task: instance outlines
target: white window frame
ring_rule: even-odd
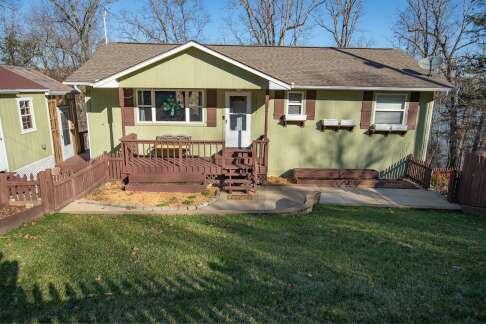
[[[33,102],[33,98],[31,97],[20,97],[22,98],[17,98],[17,107],[19,118],[20,130],[21,134],[26,134],[37,131],[34,108]],[[29,101],[30,103],[30,115],[32,124],[32,128],[26,129],[23,128],[22,117],[22,115],[20,107],[20,101]]]
[[[382,93],[374,93],[373,104],[372,123],[373,125],[377,125],[398,126],[403,126],[403,127],[407,126],[408,109],[409,105],[409,94],[407,93],[400,93],[392,92],[394,93],[384,92],[386,93],[380,92]],[[375,117],[377,109],[377,98],[381,96],[399,96],[403,97],[404,103],[404,109],[388,110],[379,110],[377,111],[396,112],[402,112],[403,110],[403,118],[402,123],[398,124],[376,124],[375,121]]]
[[[206,91],[203,89],[176,89],[154,88],[139,88],[135,90],[136,112],[137,124],[147,125],[154,124],[159,125],[163,124],[170,125],[204,125],[206,122]],[[190,121],[190,108],[185,106],[185,121],[156,121],[156,115],[155,92],[157,91],[197,91],[202,93],[202,121]],[[152,121],[141,121],[140,119],[138,99],[138,91],[151,91],[151,101]],[[143,105],[144,107],[148,107],[148,105]]]
[[[286,101],[285,108],[285,115],[288,116],[306,116],[306,109],[305,105],[306,101],[305,95],[305,91],[293,90],[291,91],[287,91],[286,94],[285,103]],[[289,101],[290,93],[297,93],[301,94],[302,98],[301,109],[301,113],[299,114],[290,114],[288,110],[289,105],[290,103]]]

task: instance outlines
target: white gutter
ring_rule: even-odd
[[[37,92],[44,93],[50,91],[47,89],[0,89],[0,94],[9,94],[24,93],[28,93]]]

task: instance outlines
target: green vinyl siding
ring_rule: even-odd
[[[362,91],[317,91],[315,120],[305,122],[305,126],[291,125],[284,127],[273,118],[274,100],[269,101],[269,124],[268,135],[270,140],[269,153],[269,175],[285,174],[297,167],[342,168],[368,168],[382,171],[385,176],[393,177],[399,175],[402,166],[400,162],[407,154],[414,153],[423,157],[430,126],[430,119],[433,107],[433,93],[422,93],[417,128],[406,132],[404,136],[397,134],[384,135],[380,134],[367,135],[366,130],[360,129]],[[90,128],[91,149],[94,157],[118,145],[121,135],[121,117],[116,89],[94,89],[88,102],[88,116]],[[218,90],[217,127],[208,127],[204,125],[178,124],[139,124],[127,127],[126,132],[137,134],[139,139],[153,139],[157,136],[166,134],[191,136],[193,139],[224,140],[224,123],[225,91],[234,92],[238,90]],[[265,90],[250,90],[252,101],[252,138],[256,139],[264,133],[264,106]],[[343,130],[336,131],[330,130],[321,131],[318,126],[320,120],[325,118],[352,119],[357,126],[351,131]],[[272,90],[271,99],[275,95]]]
[[[108,152],[112,150],[119,144],[119,140],[122,136],[121,113],[118,96],[118,89],[96,89],[88,88],[86,100],[87,100],[87,113],[90,148],[90,153],[92,157],[96,157],[100,155],[104,152]]]
[[[401,162],[406,155],[413,153],[423,156],[423,149],[431,122],[427,118],[431,115],[433,103],[431,93],[426,93],[422,95],[417,131],[409,129],[404,136],[397,134],[374,134],[370,136],[366,134],[366,130],[360,128],[362,97],[362,91],[318,91],[317,95],[315,120],[305,122],[305,126],[289,125],[285,128],[273,119],[273,99],[271,102],[269,130],[269,175],[282,175],[296,167],[337,168],[366,168],[380,170],[384,176],[394,177],[400,174],[403,166]],[[321,131],[318,126],[319,121],[326,118],[343,119],[352,119],[356,126],[352,131],[344,130],[329,130]]]
[[[23,93],[16,95],[0,95],[0,119],[2,123],[9,168],[12,171],[53,155],[50,134],[48,110],[45,94],[41,93]],[[32,98],[32,103],[33,107],[36,130],[22,135],[21,130],[19,110],[17,103],[17,98]]]
[[[230,88],[237,89],[260,89],[266,87],[269,82],[249,72],[220,59],[199,50],[193,48],[137,71],[119,80],[120,87],[149,88],[163,88],[172,89],[188,88],[205,89],[209,88],[216,89]]]

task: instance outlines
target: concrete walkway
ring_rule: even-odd
[[[166,214],[170,215],[179,214],[227,214],[250,213],[266,213],[293,214],[311,211],[314,204],[318,203],[319,199],[319,192],[314,189],[277,186],[270,186],[266,187],[260,187],[254,195],[230,195],[224,192],[211,204],[197,208],[193,206],[177,209],[171,209],[155,207],[132,207],[101,204],[91,201],[80,199],[71,203],[60,211],[64,213],[81,214]]]
[[[378,188],[374,189],[362,188],[318,188],[321,193],[320,204],[332,204],[354,206],[369,206],[384,207],[407,208],[429,209],[458,210],[462,209],[460,205],[450,203],[438,193],[421,189],[392,189]]]

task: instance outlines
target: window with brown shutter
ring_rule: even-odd
[[[274,110],[274,119],[277,120],[281,120],[284,115],[285,99],[285,95],[284,91],[278,90],[280,91],[275,91]]]
[[[207,103],[207,127],[216,127],[217,125],[217,91],[214,89],[208,89],[207,92],[207,97],[206,101]]]
[[[316,90],[307,90],[306,94],[306,98],[305,111],[307,116],[307,120],[313,120],[315,119],[315,115],[316,95]]]
[[[410,96],[409,107],[408,107],[407,128],[408,130],[412,130],[416,129],[417,117],[419,111],[420,93],[418,92],[412,92]]]
[[[373,95],[373,91],[366,91],[362,93],[364,94],[363,95],[361,113],[360,129],[367,129],[370,127],[372,114]]]

